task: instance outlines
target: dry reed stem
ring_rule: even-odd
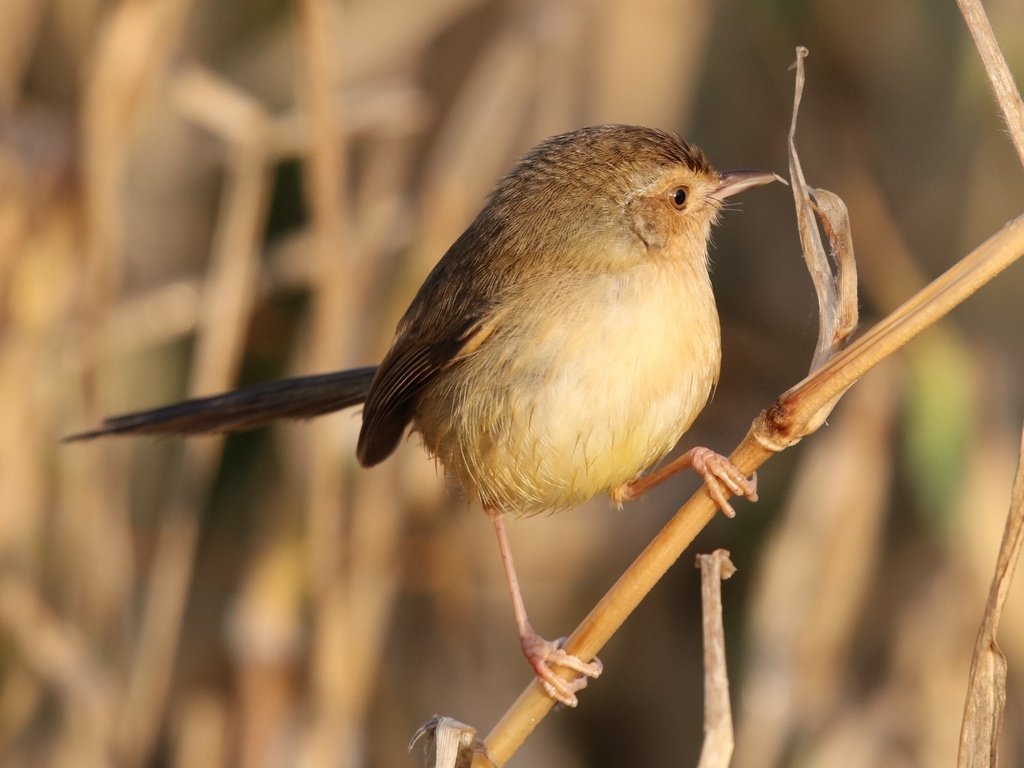
[[[108,355],[104,329],[107,309],[111,304],[122,272],[123,190],[130,140],[137,118],[165,72],[167,60],[178,44],[189,3],[153,0],[143,3],[123,3],[112,10],[100,30],[86,80],[82,119],[86,241],[82,280],[82,354],[88,403],[93,407],[107,399],[101,390],[107,378],[99,374]],[[162,696],[154,696],[148,666],[138,666],[132,671],[124,701],[143,726],[139,732],[127,732],[124,720],[112,719],[110,726],[120,731],[101,735],[102,740],[112,740],[131,761],[141,759],[141,754],[133,751],[147,740],[153,725],[145,719],[162,709]],[[95,482],[90,488],[89,508],[95,526],[115,531],[124,507],[124,483]],[[112,447],[93,448],[88,456],[93,476],[104,477],[108,459],[113,455]],[[144,628],[142,637],[153,642],[147,650],[167,645]],[[140,704],[140,710],[131,710],[131,704]],[[165,681],[170,673],[167,669],[162,676]]]
[[[105,331],[108,312],[121,280],[126,202],[123,193],[134,129],[159,83],[167,61],[179,43],[183,20],[189,3],[154,0],[143,3],[121,3],[94,17],[96,34],[84,56],[80,121],[83,245],[77,268],[76,347],[86,409],[95,417],[100,405],[108,402],[110,340]],[[73,577],[77,588],[94,592],[86,598],[95,604],[106,603],[105,614],[123,610],[124,589],[130,581],[130,556],[129,543],[126,475],[116,469],[120,458],[112,446],[90,447],[80,459],[85,480],[79,490],[80,514],[67,517],[59,533],[74,545],[75,557],[82,560]],[[93,569],[106,571],[106,577],[97,578],[88,572]],[[103,558],[110,558],[107,569],[99,565]],[[93,14],[85,7],[83,21]]]
[[[344,357],[346,342],[344,319],[337,316],[348,307],[347,275],[352,271],[345,245],[345,224],[342,217],[344,158],[340,137],[340,118],[335,107],[338,84],[337,63],[334,54],[337,21],[334,6],[326,0],[305,0],[299,4],[299,32],[305,57],[299,90],[308,116],[310,139],[305,160],[304,191],[311,215],[312,300],[311,357],[314,368],[334,368]],[[314,590],[326,589],[333,580],[339,536],[341,487],[338,481],[337,451],[332,448],[331,419],[313,424],[313,450],[311,478],[310,537]]]
[[[998,765],[998,744],[1006,698],[1007,662],[995,639],[1002,610],[1014,576],[1024,541],[1024,432],[1022,432],[1019,461],[1011,495],[1011,503],[990,589],[972,660],[957,762],[958,768],[980,768]]]
[[[340,128],[342,119],[336,108],[340,78],[336,54],[340,11],[330,0],[304,0],[298,4],[298,30],[304,59],[298,91],[308,117],[310,141],[304,165],[305,197],[311,213],[313,276],[311,326],[311,362],[315,370],[329,370],[349,358],[351,320],[353,263],[347,244],[344,200],[345,154]],[[339,564],[343,517],[342,499],[341,444],[336,438],[334,419],[323,419],[310,426],[311,453],[307,510],[307,538],[315,612],[311,670],[313,717],[304,748],[306,759],[319,766],[345,763],[355,748],[355,714],[357,703],[348,684],[348,660],[358,631],[349,620],[349,597]]]
[[[123,203],[121,199],[122,184],[126,172],[130,139],[140,113],[165,72],[167,61],[178,44],[190,3],[173,0],[122,3],[111,12],[101,30],[86,82],[82,130],[85,146],[83,161],[85,178],[86,258],[83,290],[86,360],[91,367],[101,364],[106,356],[101,325],[104,309],[112,303],[122,266]]]
[[[744,473],[752,473],[773,455],[809,434],[808,428],[837,397],[872,368],[946,314],[1024,254],[1024,214],[1012,221],[816,372],[782,395],[756,419],[746,437],[729,457]],[[568,652],[586,660],[595,656],[714,515],[717,507],[702,488],[677,512],[571,635],[564,646]],[[538,684],[530,683],[485,740],[495,765],[503,766],[554,705]]]
[[[268,198],[266,134],[269,120],[257,103],[237,92],[233,101],[248,104],[243,122],[227,131],[225,137],[238,143],[228,146],[228,175],[222,202],[223,210],[215,232],[211,261],[203,288],[189,393],[196,395],[227,389],[235,377],[242,355],[256,281],[259,249]],[[162,521],[139,636],[119,723],[119,753],[128,764],[139,764],[151,750],[166,705],[191,578],[198,533],[198,510],[206,499],[223,443],[222,437],[187,442],[172,497]]]
[[[734,736],[729,691],[721,594],[721,581],[729,578],[737,571],[725,549],[717,549],[709,555],[697,555],[696,566],[701,572],[702,629],[703,639],[705,701],[704,708],[704,727],[705,737],[697,768],[728,768],[734,748]]]
[[[1022,165],[1024,165],[1024,103],[1014,81],[1006,61],[1001,51],[990,22],[979,0],[956,0],[978,50],[998,104],[1001,110],[1011,138]]]

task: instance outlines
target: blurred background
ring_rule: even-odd
[[[589,123],[629,121],[673,130],[703,147],[718,168],[757,167],[785,172],[795,45],[809,46],[808,81],[797,139],[809,183],[836,191],[849,204],[860,271],[863,326],[872,324],[1022,210],[1024,179],[954,2],[508,0],[349,0],[5,0],[0,5],[0,650],[0,763],[9,766],[421,766],[405,744],[431,714],[452,716],[487,732],[528,681],[490,523],[453,490],[413,438],[386,463],[366,472],[355,465],[356,412],[221,439],[122,439],[60,446],[60,436],[94,425],[103,416],[269,379],[377,362],[418,283],[474,215],[495,179],[542,137]],[[697,552],[727,547],[740,572],[723,586],[739,767],[949,765],[955,753],[971,652],[1006,512],[1024,409],[1021,307],[1024,273],[1018,265],[857,385],[820,431],[761,470],[759,504],[739,503],[737,520],[716,519],[602,653],[606,673],[583,694],[579,711],[554,713],[535,732],[513,764],[543,766],[694,765],[701,745],[703,706]],[[748,193],[717,229],[712,260],[725,342],[719,392],[683,442],[730,451],[759,411],[806,373],[818,330],[811,284],[800,257],[790,193],[780,185]],[[602,498],[571,512],[513,523],[511,537],[534,627],[549,638],[568,633],[698,483],[685,475],[619,512]],[[999,635],[1011,669],[1002,764],[1024,761],[1024,591],[1017,585]],[[995,0],[985,5],[1019,83],[1024,77],[1024,4]]]

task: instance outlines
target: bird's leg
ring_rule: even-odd
[[[523,653],[549,696],[569,707],[575,707],[578,703],[575,693],[586,687],[588,677],[596,678],[602,672],[602,663],[596,658],[588,663],[568,653],[561,647],[564,639],[553,642],[540,637],[530,625],[516,574],[503,518],[498,510],[487,510],[492,518],[508,585],[511,596]],[[552,664],[568,668],[581,674],[574,681],[566,681],[551,669]]]
[[[641,496],[651,488],[678,473],[692,467],[703,479],[709,494],[726,516],[734,518],[735,512],[727,499],[726,488],[730,494],[744,497],[751,501],[757,501],[757,487],[756,474],[748,478],[726,457],[703,447],[695,447],[664,466],[615,490],[611,496],[616,503],[635,499]]]

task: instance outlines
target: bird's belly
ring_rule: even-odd
[[[515,323],[485,344],[477,353],[453,367],[428,394],[430,406],[417,415],[417,426],[428,446],[471,494],[478,496],[484,505],[514,516],[570,507],[629,482],[671,450],[705,404],[718,373],[720,347],[718,321],[708,282],[682,292],[677,277],[651,267],[648,274],[610,277],[584,291],[575,285],[571,303],[564,306],[556,323],[548,312],[547,321]],[[535,316],[524,310],[522,319]]]

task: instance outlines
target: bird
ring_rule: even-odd
[[[368,468],[388,458],[408,431],[418,433],[426,449],[492,519],[513,606],[522,651],[547,695],[568,706],[577,706],[576,693],[603,670],[599,660],[584,661],[536,633],[529,622],[509,544],[505,520],[568,509],[604,493],[620,506],[680,471],[693,467],[724,514],[734,515],[729,495],[757,501],[756,478],[748,478],[724,456],[699,445],[651,472],[674,448],[715,391],[721,363],[720,324],[710,278],[708,250],[713,227],[731,196],[781,179],[773,173],[753,170],[716,171],[699,148],[666,131],[634,125],[592,125],[548,138],[528,153],[494,186],[478,215],[429,273],[400,321],[389,350],[378,365],[277,381],[105,420],[98,428],[68,436],[70,442],[117,434],[190,434],[250,429],[278,419],[303,419],[362,404],[362,422],[356,449],[358,461]],[[555,667],[572,669],[573,680],[564,680]]]

